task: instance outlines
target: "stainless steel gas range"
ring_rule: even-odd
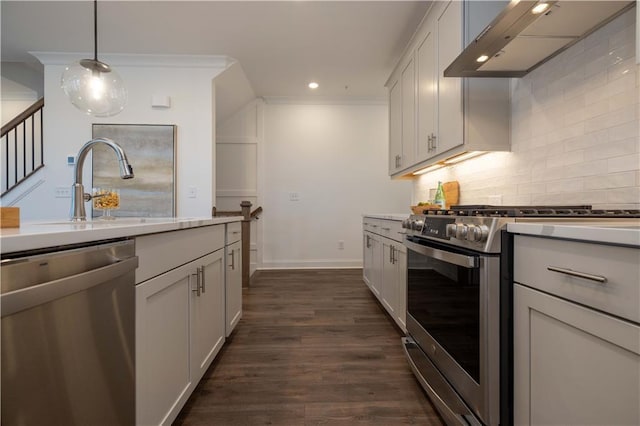
[[[507,224],[520,221],[538,222],[551,220],[555,223],[565,221],[617,221],[623,218],[640,218],[640,210],[594,210],[589,206],[474,206],[455,206],[448,210],[427,210],[421,215],[413,215],[403,223],[406,233],[405,244],[407,248],[407,337],[403,338],[404,349],[414,373],[447,424],[496,425],[509,423],[499,418],[509,416],[509,384],[505,377],[510,369],[501,355],[509,352],[509,338],[504,338],[510,323],[510,292],[502,285],[509,263],[506,246],[509,240],[505,230]]]

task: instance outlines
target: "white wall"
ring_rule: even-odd
[[[421,176],[414,181],[413,202],[428,200],[429,188],[435,188],[437,181],[459,180],[461,187],[461,204],[489,203],[509,205],[570,204],[591,204],[597,208],[640,208],[640,150],[639,125],[640,79],[639,67],[635,62],[636,24],[635,11],[631,10],[521,79],[512,79],[512,152],[491,154]],[[494,194],[502,197],[490,198]]]
[[[22,220],[39,219],[59,219],[69,217],[70,198],[54,198],[55,187],[70,187],[73,183],[73,167],[66,165],[66,155],[75,155],[84,143],[92,138],[92,123],[167,124],[177,124],[177,216],[209,216],[215,199],[215,175],[212,168],[215,163],[215,112],[213,78],[225,69],[227,64],[217,58],[172,56],[166,57],[123,56],[100,58],[113,66],[123,78],[129,93],[128,104],[123,112],[111,118],[94,118],[83,114],[68,101],[60,87],[60,79],[64,68],[62,64],[71,62],[66,55],[40,54],[40,58],[45,64],[45,98],[44,121],[45,147],[45,168],[25,184],[25,191],[32,191],[14,205],[21,207]],[[169,109],[151,108],[151,97],[155,94],[170,95],[172,103]],[[84,182],[85,188],[91,188],[91,166],[88,160],[85,164]],[[22,194],[10,194],[2,201],[6,206]],[[197,198],[187,198],[188,187],[197,188]]]
[[[362,267],[362,213],[377,213],[408,212],[412,184],[407,181],[391,181],[387,174],[388,142],[388,114],[386,105],[333,105],[267,104],[265,110],[263,246],[263,268],[346,267]],[[290,193],[297,193],[300,201],[289,201]],[[339,240],[344,241],[344,250],[337,249]]]
[[[30,88],[6,78],[2,76],[1,83],[1,104],[0,108],[1,112],[1,125],[3,126],[11,120],[21,113],[38,100],[37,92]]]

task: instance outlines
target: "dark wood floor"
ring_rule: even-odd
[[[401,335],[363,282],[361,270],[315,270],[311,271],[263,271],[250,289],[245,289],[243,318],[194,392],[174,424],[179,425],[399,425],[404,424],[443,425],[409,369],[400,344]]]

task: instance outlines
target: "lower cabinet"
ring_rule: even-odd
[[[237,241],[230,245],[226,246],[226,253],[227,257],[226,266],[226,337],[230,335],[238,323],[242,316],[242,271],[241,266],[242,258],[241,241]]]
[[[407,278],[406,271],[407,266],[406,249],[402,242],[398,239],[389,238],[370,231],[364,231],[363,246],[363,279],[388,313],[405,333],[406,331],[406,282]],[[394,227],[400,229],[400,222],[385,220],[378,220],[382,222],[371,228],[381,230],[395,236],[400,231],[394,231]],[[370,222],[375,219],[365,218]]]
[[[195,261],[196,273],[190,275],[191,305],[191,324],[192,352],[191,356],[192,368],[192,375],[196,384],[204,374],[224,343],[225,339],[225,281],[224,250],[220,249],[215,252]]]
[[[137,424],[144,425],[170,424],[175,418],[202,376],[224,343],[225,333],[224,310],[224,275],[223,256],[224,250],[220,249],[215,252],[140,284],[136,288],[136,358],[142,361],[136,364],[136,388]]]
[[[137,270],[136,301],[136,425],[170,425],[176,417],[225,342],[226,324],[226,297],[225,224],[141,236],[136,239],[136,253],[139,257],[141,267]]]

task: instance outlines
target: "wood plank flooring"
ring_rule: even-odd
[[[400,343],[401,334],[364,284],[361,270],[307,270],[303,271],[263,271],[249,289],[244,289],[243,318],[188,401],[174,424],[182,426],[213,425],[388,425],[414,424],[438,426],[443,424],[408,367]]]

